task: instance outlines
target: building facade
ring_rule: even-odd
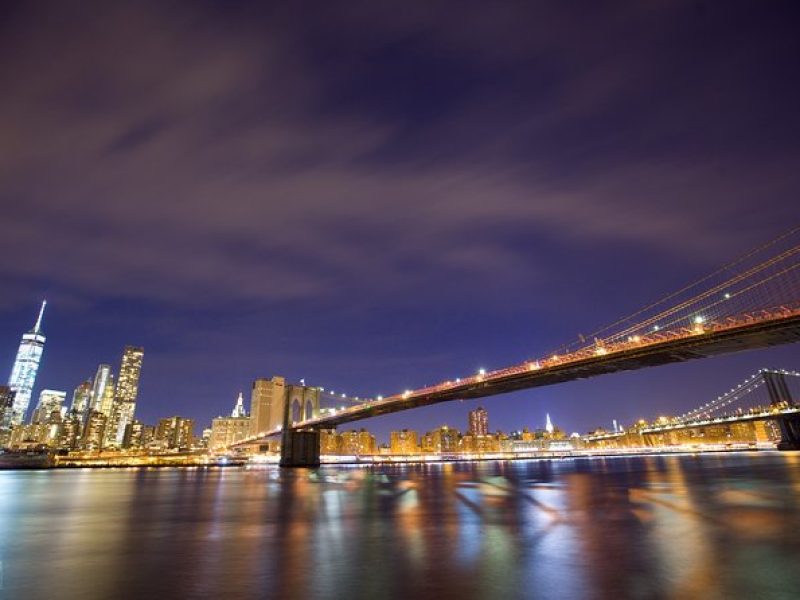
[[[398,431],[392,431],[390,434],[390,450],[391,454],[404,455],[416,454],[420,452],[419,441],[419,437],[417,432],[412,430],[405,429]]]
[[[161,419],[156,430],[156,441],[168,449],[187,450],[192,447],[194,428],[194,422],[192,419],[176,416],[162,419]]]
[[[113,403],[114,391],[114,380],[110,365],[106,364],[100,364],[94,377],[91,398],[91,410],[102,413],[107,416],[110,414],[110,410]]]
[[[236,403],[229,417],[218,417],[212,420],[212,425],[208,439],[208,448],[213,452],[218,452],[226,450],[231,446],[245,439],[250,435],[251,427],[250,419],[247,415],[243,403],[243,395],[239,393]]]
[[[86,418],[91,407],[92,397],[92,391],[93,385],[91,380],[86,380],[77,386],[73,392],[72,400],[70,410],[71,411],[75,412],[82,422],[85,422]]]
[[[80,444],[80,449],[88,451],[102,451],[107,421],[107,416],[101,412],[93,410],[88,414],[84,427],[82,438]]]
[[[227,450],[231,446],[247,438],[250,434],[251,425],[249,417],[219,417],[212,420],[211,434],[209,440],[209,449],[213,452],[218,452]]]
[[[470,411],[468,417],[468,432],[475,436],[485,436],[489,434],[488,417],[488,413],[483,407],[479,407],[474,410]]]
[[[39,400],[32,416],[31,422],[36,424],[49,422],[53,412],[57,411],[61,414],[66,398],[66,392],[57,390],[44,389],[40,393]]]
[[[15,392],[8,386],[0,386],[0,436],[10,428]],[[0,447],[2,447],[2,440],[0,440]]]

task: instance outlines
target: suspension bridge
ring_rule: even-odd
[[[642,445],[648,445],[644,440],[663,434],[691,429],[702,430],[707,428],[759,421],[774,421],[780,429],[781,442],[788,449],[797,449],[800,445],[800,406],[795,403],[800,387],[800,372],[774,369],[761,369],[741,383],[715,399],[673,418],[662,417],[651,423],[640,423],[632,429],[592,434],[583,437],[586,442],[607,442],[624,438],[632,433],[639,437]]]
[[[256,444],[278,434],[282,435],[282,463],[291,466],[319,463],[319,430],[369,418],[448,401],[480,398],[612,373],[716,356],[746,350],[800,342],[800,227],[796,227],[690,284],[588,335],[580,335],[574,340],[542,356],[501,369],[479,372],[384,397],[361,398],[354,404],[293,418],[287,401],[283,426],[259,433],[240,444]]]

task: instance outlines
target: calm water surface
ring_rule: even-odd
[[[245,470],[90,470],[0,473],[0,598],[410,598],[783,598],[800,598],[800,454],[755,453],[718,455],[446,464],[373,468],[328,467],[317,471]]]

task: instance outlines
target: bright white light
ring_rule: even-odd
[[[730,293],[725,293],[724,296],[725,299],[730,299],[731,295]]]
[[[478,371],[478,374],[482,376],[484,376],[486,374],[486,370],[484,368],[480,368]]]
[[[383,396],[382,395],[378,395],[377,398],[378,401],[382,401],[383,400]]]
[[[699,325],[704,323],[705,322],[705,318],[703,316],[699,315],[694,318],[694,323]]]
[[[654,325],[653,328],[654,331],[659,331],[660,329],[661,328],[657,325]]]
[[[344,393],[342,393],[341,396],[342,398],[346,398],[346,394]]]

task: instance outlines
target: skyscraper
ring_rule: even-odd
[[[9,380],[9,386],[15,394],[10,421],[12,425],[20,425],[23,421],[28,409],[41,359],[46,338],[41,332],[41,327],[43,315],[47,303],[43,300],[38,317],[33,329],[23,335],[18,350]]]
[[[194,420],[176,416],[174,417],[164,418],[159,421],[156,433],[156,439],[167,448],[172,449],[180,449],[185,450],[191,448],[193,437]]]
[[[114,383],[110,365],[106,364],[100,364],[94,377],[92,390],[91,407],[93,411],[100,412],[108,416],[113,400],[114,393],[113,389]]]
[[[82,422],[84,422],[92,405],[92,391],[93,385],[91,380],[86,380],[77,386],[74,390],[70,410],[74,412]]]
[[[488,413],[483,407],[479,407],[476,409],[469,412],[469,431],[472,435],[479,436],[484,436],[488,435]]]
[[[66,398],[66,392],[55,390],[45,389],[40,392],[39,400],[32,416],[32,423],[37,424],[41,424],[48,423],[53,412],[58,410],[60,414]]]
[[[9,386],[0,386],[0,437],[2,437],[3,431],[8,429],[10,425],[14,398],[15,394]],[[2,447],[2,443],[0,443],[0,447]]]
[[[126,426],[133,421],[138,393],[138,388],[143,358],[144,349],[140,347],[125,346],[119,373],[119,378],[113,400],[113,405],[110,411],[110,418],[107,436],[109,445],[122,445]]]

